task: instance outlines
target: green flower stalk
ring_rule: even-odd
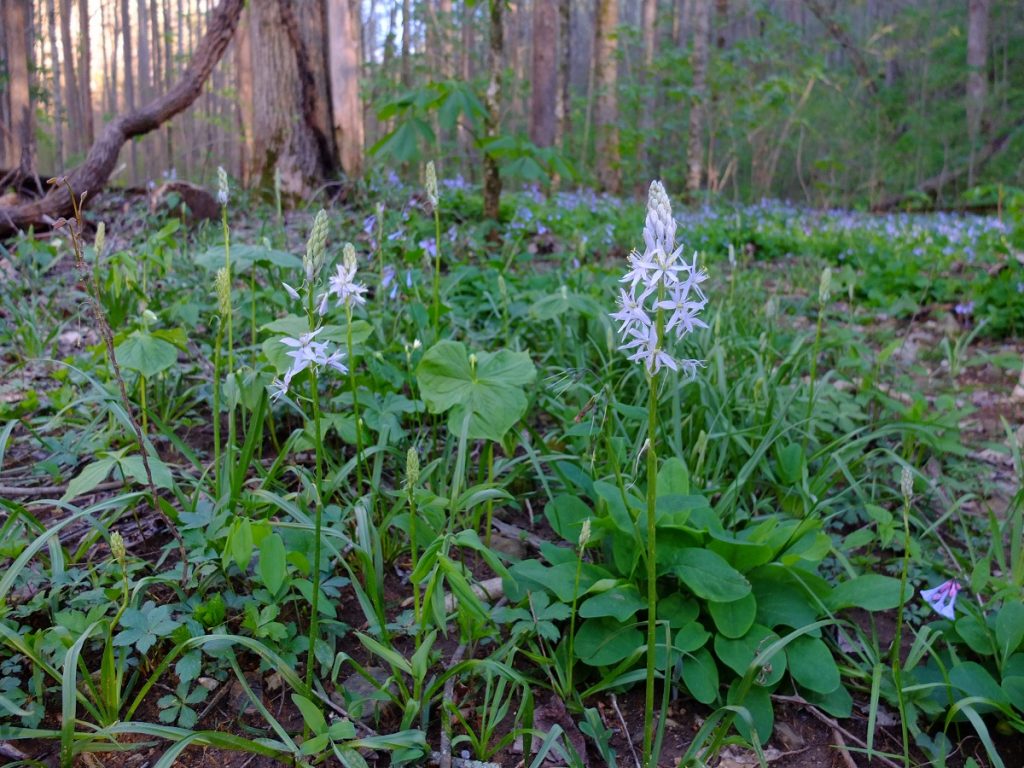
[[[432,317],[435,339],[436,340],[440,323],[440,262],[441,246],[438,187],[435,168],[433,161],[428,161],[426,168],[426,174],[425,188],[428,201],[432,208],[435,222],[435,257],[432,292]]]
[[[658,407],[659,375],[663,368],[683,372],[689,379],[695,376],[701,361],[676,358],[667,351],[668,334],[674,331],[676,338],[680,340],[695,329],[709,327],[697,316],[708,302],[700,286],[707,274],[697,268],[696,253],[689,264],[681,257],[683,246],[674,247],[676,225],[667,193],[660,182],[654,180],[650,187],[644,234],[645,252],[634,251],[628,258],[629,269],[621,281],[630,285],[620,291],[619,310],[610,316],[621,324],[618,330],[622,340],[619,350],[626,352],[632,362],[643,362],[648,384],[648,432],[644,447],[647,452],[647,549],[646,556],[648,612],[646,691],[644,729],[644,765],[648,768],[656,767],[657,757],[654,753],[654,700],[656,654],[657,600],[656,534]]]

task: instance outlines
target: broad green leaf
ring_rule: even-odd
[[[585,618],[612,617],[621,622],[625,622],[639,611],[646,607],[646,600],[642,598],[636,586],[625,582],[619,582],[612,588],[588,598],[579,607],[579,616]]]
[[[878,574],[866,574],[837,585],[826,599],[826,604],[833,610],[855,607],[870,611],[886,610],[894,608],[899,604],[900,583],[898,579]]]
[[[117,346],[116,351],[117,361],[121,367],[136,371],[148,379],[172,367],[177,361],[178,352],[176,347],[167,341],[144,331],[136,330]]]
[[[260,245],[232,244],[230,255],[232,273],[248,270],[255,263],[269,264],[280,268],[297,270],[301,268],[302,264],[301,258],[290,253]],[[222,246],[214,246],[200,253],[195,256],[195,264],[214,273],[225,265],[225,254]],[[284,278],[290,282],[290,278]]]
[[[699,621],[692,621],[677,632],[674,638],[673,643],[677,650],[684,653],[695,651],[705,645],[711,636]],[[659,621],[661,617],[659,613]]]
[[[696,548],[684,548],[676,554],[671,570],[696,596],[709,600],[728,602],[743,598],[751,592],[751,586],[744,576],[734,569],[720,556],[710,551]]]
[[[112,469],[117,463],[117,459],[113,457],[105,457],[97,460],[85,466],[79,474],[68,483],[68,487],[60,501],[66,502],[89,492],[106,479]]]
[[[449,413],[448,428],[454,434],[460,434],[465,415],[469,414],[468,438],[501,441],[505,434],[525,413],[527,402],[523,387],[535,380],[536,370],[527,353],[504,350],[493,353],[482,352],[475,355],[475,366],[463,343],[442,340],[425,353],[417,369],[417,378],[423,399],[431,413]]]
[[[565,540],[575,545],[578,541],[583,522],[593,517],[594,513],[585,503],[576,496],[560,495],[551,500],[545,507],[544,512],[553,530]]]
[[[748,712],[757,736],[759,743],[763,745],[772,735],[774,724],[774,715],[769,688],[753,685],[741,700],[739,696],[740,680],[736,680],[730,687],[727,696],[727,703],[745,708]],[[747,718],[738,715],[733,722],[738,732],[750,742],[753,737]]]
[[[682,675],[683,681],[691,695],[702,704],[709,705],[715,701],[718,696],[719,678],[717,665],[709,650],[702,648],[682,659]]]
[[[840,684],[840,673],[828,646],[819,638],[803,635],[793,639],[786,647],[786,654],[790,672],[794,680],[802,687],[823,694],[832,693]]]
[[[686,496],[690,494],[690,481],[688,467],[679,457],[669,457],[661,466],[657,474],[657,485],[656,490],[658,496],[677,495]]]
[[[848,718],[852,715],[853,703],[851,695],[843,685],[839,685],[836,689],[826,694],[821,694],[809,689],[801,692],[805,699],[829,714],[842,719]]]
[[[738,638],[743,636],[753,624],[757,613],[757,601],[752,593],[736,601],[726,602],[708,601],[708,608],[719,632],[729,638]]]
[[[301,712],[304,721],[314,735],[318,735],[323,734],[327,729],[327,722],[319,706],[307,698],[294,692],[291,697],[293,702]]]
[[[272,595],[277,594],[284,583],[286,576],[286,555],[284,543],[280,535],[275,532],[264,538],[260,545],[260,555],[259,566],[261,579]]]
[[[1014,653],[1024,640],[1024,603],[1007,601],[996,613],[995,622],[995,631],[999,654],[1001,659],[1007,659]]]
[[[715,636],[714,644],[715,652],[719,659],[739,675],[744,675],[755,658],[763,650],[771,645],[779,639],[778,635],[762,625],[755,624],[744,637],[737,639],[730,639],[719,634]],[[773,685],[781,679],[786,669],[786,655],[780,651],[767,661],[766,665],[759,673],[757,679],[759,684],[769,686]]]
[[[574,645],[575,656],[591,666],[609,666],[617,663],[638,652],[644,644],[644,637],[635,624],[626,625],[609,618],[599,618],[586,620],[578,629]]]
[[[149,454],[148,462],[154,485],[159,488],[166,489],[174,488],[173,477],[170,469],[162,460],[155,456]],[[144,485],[148,483],[145,466],[140,455],[120,457],[118,464],[122,472],[136,482]]]
[[[1010,705],[1011,703],[1005,692],[986,669],[976,662],[962,662],[951,669],[949,675],[950,685],[961,690],[966,696],[982,698],[992,702],[992,706],[978,702],[974,706],[980,713],[995,711],[997,705]]]

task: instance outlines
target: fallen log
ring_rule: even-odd
[[[118,116],[106,125],[82,164],[67,174],[68,183],[77,196],[87,194],[87,200],[99,195],[115,167],[120,150],[127,141],[155,130],[168,120],[186,109],[198,98],[206,81],[233,37],[245,0],[223,0],[212,13],[207,30],[180,79],[165,93],[136,110]],[[66,185],[52,185],[49,192],[41,199],[12,206],[0,207],[0,237],[6,237],[29,227],[49,228],[57,218],[69,217],[73,213],[71,196]]]

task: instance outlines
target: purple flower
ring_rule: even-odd
[[[955,620],[955,603],[958,593],[962,588],[956,580],[949,580],[930,590],[921,590],[920,594],[937,613],[950,620]]]
[[[959,303],[954,307],[954,311],[958,316],[965,317],[973,315],[975,306],[974,301],[969,301],[965,303]]]

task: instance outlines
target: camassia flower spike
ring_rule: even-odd
[[[950,620],[955,620],[955,604],[957,596],[962,587],[956,580],[948,580],[937,587],[927,590],[921,590],[920,594],[937,613]]]

